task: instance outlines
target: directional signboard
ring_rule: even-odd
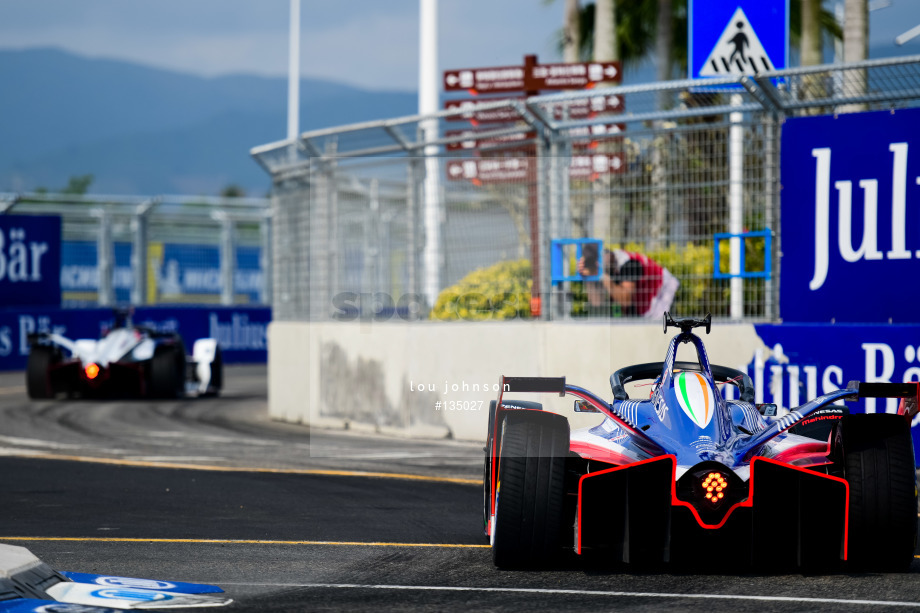
[[[445,131],[446,138],[463,137],[462,141],[447,143],[445,148],[449,151],[466,150],[485,148],[500,148],[504,150],[532,145],[537,136],[536,131],[525,131],[497,136],[481,137],[476,131],[466,130]]]
[[[484,132],[473,130],[449,130],[444,133],[445,138],[463,139],[447,143],[445,146],[448,151],[488,149],[499,149],[503,151],[532,148],[537,137],[536,131],[527,130],[494,136],[483,136]],[[572,147],[580,149],[590,148],[597,145],[599,141],[610,141],[618,139],[626,129],[626,125],[621,123],[609,123],[607,124],[596,124],[566,129],[564,132],[571,141]]]
[[[590,118],[599,114],[612,113],[619,113],[623,111],[623,99],[617,95],[605,95],[593,96],[589,98],[583,98],[563,103],[557,103],[550,106],[555,120],[562,120],[566,119],[575,120]]]
[[[509,182],[522,183],[527,180],[531,165],[536,162],[532,158],[522,157],[512,158],[480,158],[457,160],[449,160],[447,166],[447,176],[449,180],[468,180],[478,184],[483,183],[505,183]]]
[[[481,110],[472,110],[478,105],[488,102],[508,102],[525,100],[524,96],[514,97],[480,99],[470,98],[445,101],[444,106],[445,110],[458,109],[470,109],[464,113],[445,117],[445,121],[468,121],[474,124],[515,122],[522,119],[520,114],[511,106]],[[622,112],[624,107],[622,97],[611,94],[595,96],[549,105],[541,105],[557,120],[581,120],[605,114]]]
[[[621,82],[621,69],[620,62],[592,62],[584,63],[540,64],[532,67],[528,75],[528,90],[537,90],[582,89],[599,82]]]
[[[538,64],[535,56],[526,56],[524,65],[450,70],[444,71],[443,78],[444,92],[469,91],[475,94],[484,93],[504,93],[518,91],[536,92],[542,90],[585,89],[602,82],[620,82],[622,72],[620,62],[597,62],[546,64]]]
[[[445,117],[445,121],[468,121],[476,125],[482,123],[505,123],[519,121],[523,118],[516,109],[509,105],[509,106],[484,110],[469,110],[464,113]],[[444,105],[445,110],[458,109],[472,109],[485,102],[495,102],[500,101],[509,103],[515,100],[524,101],[524,97],[514,97],[512,98],[474,99],[459,99],[446,101]]]
[[[572,155],[569,172],[571,178],[589,179],[593,180],[600,175],[605,175],[615,173],[625,172],[626,168],[621,153],[610,153],[602,154],[582,155]]]
[[[447,176],[449,180],[462,181],[471,181],[478,185],[500,183],[525,183],[534,169],[537,160],[531,157],[511,157],[507,158],[478,158],[449,160],[447,166]],[[626,170],[622,154],[618,153],[608,154],[576,155],[571,157],[569,172],[571,178],[593,180],[601,175],[623,172]]]
[[[588,148],[596,146],[599,141],[610,141],[620,138],[622,134],[626,129],[626,125],[621,123],[612,123],[610,124],[596,124],[571,128],[566,131],[567,136],[572,140],[572,146],[575,148]]]
[[[444,71],[444,91],[452,91],[473,90],[479,93],[495,93],[521,91],[526,90],[525,76],[526,72],[524,66],[506,66],[499,67],[454,70]]]
[[[690,78],[750,75],[786,68],[788,64],[789,34],[789,0],[690,0],[689,39],[689,56]]]

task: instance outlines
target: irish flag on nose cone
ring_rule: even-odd
[[[675,393],[679,404],[683,411],[701,428],[705,428],[711,420],[715,409],[715,401],[713,391],[702,374],[691,372],[682,372],[677,374],[674,380]]]

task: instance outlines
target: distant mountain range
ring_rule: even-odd
[[[269,177],[248,154],[252,146],[282,139],[286,136],[287,81],[283,78],[264,78],[244,75],[206,78],[119,61],[86,58],[52,48],[0,52],[0,191],[29,191],[42,187],[54,191],[67,185],[70,176],[94,174],[90,192],[120,194],[182,193],[215,195],[229,184],[241,185],[249,195],[262,196],[270,189]],[[417,108],[416,92],[375,92],[324,80],[303,79],[301,83],[301,130],[305,130],[414,113]]]
[[[56,49],[0,50],[0,191],[27,192],[42,187],[54,192],[66,186],[70,177],[93,174],[90,192],[117,194],[157,194],[170,193],[215,195],[230,184],[241,186],[249,195],[260,196],[270,191],[270,178],[249,155],[250,148],[286,137],[287,80],[283,78],[267,78],[243,75],[206,78],[121,61],[87,58]],[[417,93],[370,91],[326,80],[303,79],[301,83],[301,130],[306,130],[414,114],[417,109]],[[632,84],[654,81],[654,65],[647,60],[636,67],[626,67],[625,82]],[[872,58],[901,55],[911,50],[890,45],[869,50]]]

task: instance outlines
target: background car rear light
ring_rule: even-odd
[[[91,363],[86,366],[84,370],[86,375],[88,379],[95,379],[98,375],[100,371],[100,367],[95,363]]]

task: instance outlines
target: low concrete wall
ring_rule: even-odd
[[[269,405],[272,418],[324,427],[348,428],[415,437],[450,437],[467,440],[485,440],[489,401],[497,397],[499,375],[530,376],[567,376],[567,382],[588,388],[605,398],[610,398],[609,376],[614,370],[632,364],[662,360],[672,334],[663,335],[660,324],[569,323],[521,322],[499,323],[392,323],[325,323],[273,322],[269,329]],[[721,325],[704,339],[712,362],[740,368],[750,363],[757,348],[765,348],[751,325]],[[572,399],[549,395],[513,395],[540,401],[547,407],[568,416],[574,427],[598,423],[597,415],[573,413]],[[683,345],[678,359],[696,360],[694,349]]]

